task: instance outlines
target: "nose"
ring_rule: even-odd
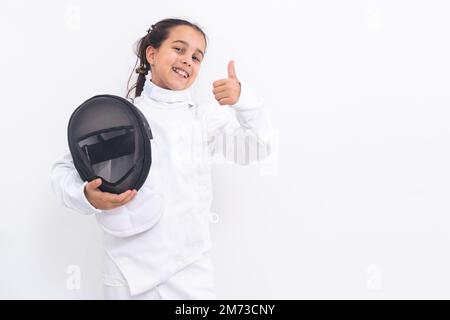
[[[182,63],[189,66],[190,68],[192,63],[187,59],[189,58],[183,58],[183,59]]]

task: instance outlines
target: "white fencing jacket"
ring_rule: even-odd
[[[99,225],[104,231],[104,247],[127,281],[132,295],[143,293],[168,279],[175,273],[201,257],[211,246],[209,227],[210,210],[212,199],[211,164],[219,158],[245,165],[265,157],[270,153],[271,137],[271,126],[261,99],[242,82],[240,99],[235,105],[203,104],[197,105],[192,102],[189,90],[174,91],[158,87],[147,79],[141,96],[135,99],[134,103],[146,117],[152,130],[152,164],[148,178],[133,200],[123,206],[110,210],[100,210],[93,207],[87,200],[84,193],[86,183],[82,181],[75,168],[69,151],[53,164],[51,177],[53,189],[58,198],[65,206],[85,214],[95,214]]]

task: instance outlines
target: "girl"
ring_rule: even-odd
[[[139,74],[135,85],[130,89],[134,91],[134,103],[146,117],[152,130],[152,166],[146,182],[139,191],[129,190],[119,195],[103,192],[98,189],[101,179],[83,183],[75,169],[69,151],[52,166],[52,186],[59,200],[66,206],[86,214],[95,214],[98,222],[104,231],[104,291],[106,299],[215,299],[212,263],[209,254],[211,243],[208,224],[212,199],[211,184],[211,159],[218,153],[240,164],[247,164],[268,155],[270,150],[270,125],[262,105],[262,100],[243,83],[238,80],[233,61],[228,64],[228,77],[214,82],[212,91],[220,106],[216,104],[197,105],[193,103],[188,89],[195,81],[206,52],[207,41],[204,32],[195,24],[181,19],[165,19],[152,26],[138,43],[137,52],[139,64],[135,71]],[[235,154],[235,148],[241,153]]]

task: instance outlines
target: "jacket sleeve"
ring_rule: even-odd
[[[262,160],[269,156],[271,152],[272,129],[271,124],[263,103],[263,99],[260,97],[250,88],[241,82],[241,94],[237,103],[231,106],[209,105],[206,109],[204,118],[206,123],[207,139],[208,147],[211,155],[214,156],[219,154],[228,160],[241,165],[247,165],[257,161]]]
[[[63,156],[56,160],[51,169],[51,178],[52,188],[59,202],[65,206],[86,215],[102,212],[102,210],[97,209],[90,204],[84,193],[84,188],[87,182],[83,182],[74,166],[71,154],[67,151]]]
[[[52,165],[51,176],[52,188],[58,199],[65,206],[87,215],[94,214],[101,228],[108,234],[118,237],[127,237],[132,236],[150,229],[158,222],[164,209],[164,204],[162,192],[160,190],[161,183],[153,169],[150,173],[149,178],[136,196],[132,201],[114,209],[104,210],[97,209],[90,204],[84,193],[84,188],[87,183],[82,181],[74,165],[70,152],[67,152]]]

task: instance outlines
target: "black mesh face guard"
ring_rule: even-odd
[[[84,181],[90,181],[97,178],[102,178],[102,183],[99,188],[103,191],[119,194],[129,189],[139,189],[147,178],[151,165],[151,142],[152,136],[150,128],[145,118],[139,110],[127,100],[120,97],[109,95],[98,95],[86,101],[74,111],[69,121],[68,132],[69,146],[76,169]]]

